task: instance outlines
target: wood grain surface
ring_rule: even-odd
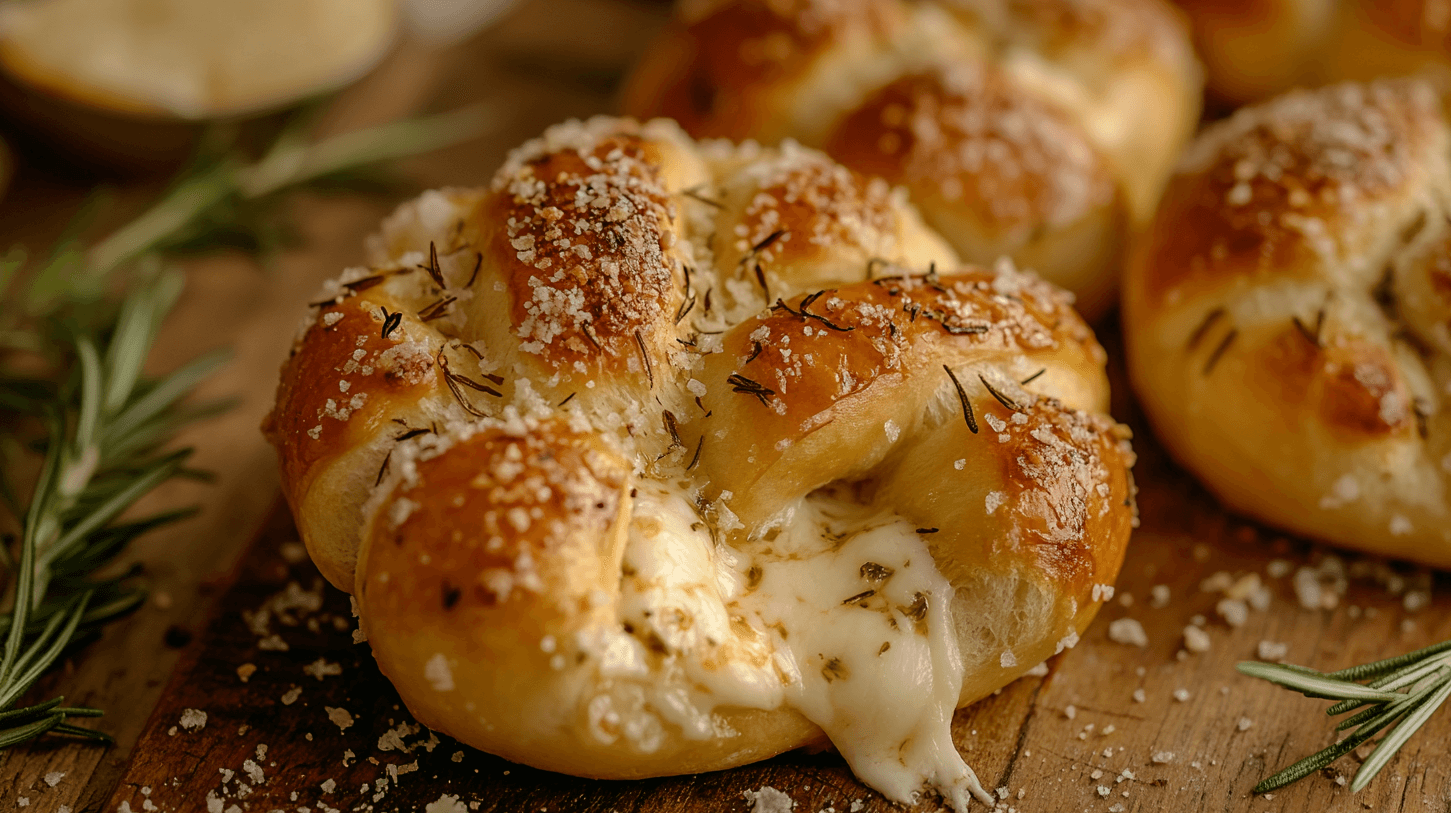
[[[954,740],[987,787],[1006,789],[1002,810],[1037,811],[1439,811],[1451,808],[1451,766],[1444,757],[1451,717],[1435,717],[1370,788],[1355,796],[1333,779],[1353,774],[1357,760],[1350,756],[1329,771],[1267,797],[1250,797],[1251,786],[1279,767],[1334,741],[1324,705],[1238,675],[1233,664],[1254,657],[1261,641],[1287,644],[1286,660],[1329,670],[1451,638],[1450,594],[1413,614],[1372,577],[1351,578],[1335,609],[1305,610],[1291,587],[1295,568],[1322,563],[1328,552],[1232,518],[1161,453],[1128,403],[1119,413],[1136,424],[1142,526],[1132,541],[1116,596],[1076,647],[1050,661],[1047,676],[1025,678],[955,716]],[[743,792],[769,785],[790,794],[798,811],[890,811],[896,807],[857,782],[836,753],[791,753],[763,763],[720,773],[632,782],[587,781],[513,765],[418,729],[362,645],[352,644],[348,598],[325,584],[303,554],[285,510],[280,507],[253,546],[184,667],[176,671],[107,810],[151,802],[162,810],[189,810],[214,798],[243,810],[413,811],[452,797],[479,811],[747,811]],[[1271,605],[1233,628],[1214,611],[1222,593],[1200,587],[1217,572],[1263,575]],[[1109,640],[1109,621],[1127,617],[1140,621],[1149,643],[1142,648]],[[1178,655],[1196,614],[1211,643],[1207,652]],[[253,627],[261,607],[294,606],[292,617]],[[206,727],[191,732],[179,728],[188,707],[207,713]],[[1287,563],[1291,573],[1277,578],[1264,575],[1274,559]],[[1170,590],[1167,605],[1151,607],[1154,586]],[[258,645],[274,634],[288,644],[285,652]],[[247,779],[245,761],[252,760],[265,781]],[[924,799],[915,810],[937,810],[937,799]],[[1344,556],[1348,572],[1367,565]]]
[[[96,723],[119,740],[110,750],[52,741],[0,753],[0,809],[23,804],[30,811],[415,811],[454,813],[460,809],[488,811],[747,811],[742,792],[769,785],[790,794],[800,812],[894,809],[856,781],[836,753],[795,753],[729,772],[634,782],[584,781],[511,765],[417,729],[363,646],[353,644],[347,596],[323,584],[299,550],[290,519],[278,508],[274,458],[255,428],[270,404],[276,371],[314,287],[361,257],[361,241],[388,207],[379,201],[306,198],[293,210],[305,244],[262,265],[234,255],[189,262],[187,292],[150,363],[162,371],[211,346],[231,346],[236,358],[203,394],[241,396],[240,408],[187,434],[201,465],[219,473],[216,485],[177,484],[154,495],[153,505],[203,504],[200,518],[143,540],[130,554],[146,567],[153,600],[71,659],[36,692],[103,707],[109,715]],[[1330,669],[1401,652],[1451,636],[1451,596],[1438,576],[1429,607],[1407,613],[1404,599],[1369,578],[1352,578],[1333,609],[1304,610],[1290,584],[1296,568],[1323,564],[1327,551],[1231,517],[1164,456],[1139,420],[1121,375],[1115,375],[1115,414],[1135,427],[1142,517],[1113,601],[1075,648],[1050,661],[1048,675],[1022,679],[955,717],[955,740],[986,786],[1006,789],[1000,809],[1026,811],[1451,811],[1451,765],[1444,745],[1451,730],[1446,714],[1434,718],[1370,788],[1355,796],[1333,779],[1354,772],[1354,758],[1270,798],[1248,795],[1259,778],[1334,739],[1321,703],[1237,675],[1233,664],[1254,657],[1261,642],[1284,643],[1289,661]],[[478,100],[492,103],[497,125],[475,142],[405,163],[405,173],[421,187],[483,183],[509,148],[562,118],[609,111],[620,73],[661,22],[664,4],[637,0],[532,0],[478,38],[444,49],[406,43],[379,71],[338,98],[321,128],[326,132]],[[24,169],[0,208],[0,244],[46,245],[78,205],[90,183]],[[1263,575],[1272,601],[1233,628],[1214,612],[1221,595],[1199,585],[1218,572]],[[122,186],[110,220],[135,210],[157,187],[145,180]],[[1142,648],[1108,640],[1109,621],[1138,619],[1149,643]],[[1201,615],[1210,649],[1183,655],[1184,629]],[[181,727],[187,708],[206,712],[204,727]],[[1163,585],[1171,598],[1160,607],[1150,601],[1153,588]]]

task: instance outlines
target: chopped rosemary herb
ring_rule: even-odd
[[[419,319],[424,322],[432,321],[447,315],[450,307],[457,300],[456,296],[449,295],[433,303],[418,313]]]
[[[727,378],[727,383],[731,385],[734,392],[750,394],[758,398],[763,406],[769,406],[768,397],[775,395],[775,391],[737,373],[734,373]]]
[[[786,230],[778,230],[773,232],[752,247],[751,252],[751,256],[756,255],[773,245],[776,241],[786,234]]]
[[[428,264],[423,266],[419,266],[422,270],[426,271],[436,286],[443,290],[447,288],[446,282],[443,276],[439,263],[437,250],[434,241],[430,241],[429,246],[429,257]]]
[[[967,426],[973,434],[977,434],[979,430],[969,399],[958,379],[948,365],[943,365],[956,390]]]
[[[634,338],[640,353],[648,379],[650,387],[653,388],[654,384],[653,367],[648,353],[640,331],[638,329],[634,331]]]
[[[1226,315],[1227,311],[1224,307],[1216,307],[1209,312],[1199,326],[1193,331],[1186,344],[1186,350],[1193,351],[1215,323]]]
[[[718,209],[724,208],[724,203],[705,196],[696,190],[701,187],[697,186],[682,190],[681,194],[692,199]]]
[[[698,440],[696,449],[691,461],[686,468],[686,471],[693,470],[699,461],[703,446],[704,436],[702,435]]]
[[[1015,412],[1025,412],[1025,408],[993,387],[980,372],[978,375],[980,381],[994,399],[1006,408]]]
[[[1201,373],[1206,376],[1210,374],[1221,358],[1238,336],[1238,329],[1231,329],[1220,343],[1214,350],[1206,361]]]
[[[1317,329],[1313,330],[1308,326],[1297,316],[1292,316],[1291,320],[1294,326],[1300,333],[1310,344],[1318,349],[1322,346],[1320,337],[1318,334],[1318,327],[1321,323],[1317,321]]]
[[[402,320],[402,312],[389,312],[386,307],[382,307],[380,312],[384,318],[383,325],[381,331],[381,338],[386,340],[394,330],[398,328]]]

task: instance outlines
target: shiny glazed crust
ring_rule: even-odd
[[[692,729],[665,708],[692,691],[681,663],[727,672],[772,663],[772,640],[735,603],[761,580],[760,569],[729,569],[719,557],[755,555],[779,535],[807,494],[822,493],[912,523],[954,593],[950,616],[965,666],[960,702],[977,700],[1073,642],[1111,591],[1134,517],[1127,431],[1103,415],[1108,395],[1103,351],[1062,292],[1026,273],[964,266],[883,181],[861,178],[809,149],[691,141],[672,123],[601,118],[557,126],[512,154],[489,189],[431,192],[397,210],[372,242],[373,266],[350,270],[327,288],[283,372],[276,406],[264,428],[281,455],[285,491],[314,560],[333,583],[354,593],[376,660],[421,722],[508,759],[573,774],[620,778],[712,770],[742,764],[822,739],[822,731],[791,707],[718,698]],[[725,597],[691,615],[662,587],[645,584],[625,549],[642,534],[682,557],[676,570],[714,560]],[[683,495],[688,530],[715,542],[695,549],[644,502],[661,490]],[[731,618],[720,638],[697,636],[712,611]]]
[[[1451,237],[1446,213],[1451,212],[1451,131],[1439,95],[1424,81],[1398,80],[1297,92],[1244,111],[1208,129],[1190,149],[1154,224],[1137,250],[1126,279],[1125,330],[1133,382],[1158,433],[1172,452],[1230,506],[1275,525],[1351,547],[1440,566],[1451,566]]]
[[[644,56],[626,85],[625,110],[633,115],[675,117],[692,135],[758,139],[770,143],[788,137],[816,146],[855,169],[906,187],[928,223],[946,236],[965,260],[988,264],[1005,255],[1075,293],[1079,310],[1094,317],[1112,304],[1126,232],[1148,218],[1177,153],[1192,133],[1199,111],[1200,75],[1184,28],[1173,10],[1159,0],[848,0],[844,2],[723,0],[680,3],[675,21]]]

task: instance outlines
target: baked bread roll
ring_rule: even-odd
[[[1113,304],[1127,230],[1147,220],[1181,147],[1192,134],[1199,114],[1201,78],[1185,28],[1172,8],[1159,0],[851,0],[821,4],[800,0],[700,0],[680,3],[675,20],[641,60],[625,89],[624,110],[639,117],[666,116],[678,120],[690,134],[776,142],[788,137],[821,149],[848,166],[907,188],[926,221],[945,236],[965,260],[988,264],[1005,255],[1077,294],[1077,309],[1092,319]]]
[[[1189,0],[1175,0],[1190,16],[1196,46],[1206,66],[1209,91],[1223,101],[1238,104],[1265,99],[1296,86],[1400,76],[1428,70],[1444,75],[1451,64],[1451,12],[1441,0]]]
[[[952,253],[881,180],[866,180],[808,149],[691,141],[671,122],[598,119],[561,125],[511,154],[490,188],[431,192],[398,209],[371,245],[372,263],[332,282],[284,371],[267,432],[281,454],[285,490],[313,559],[334,584],[353,593],[377,661],[421,723],[513,761],[589,777],[639,777],[727,768],[829,738],[864,781],[900,802],[932,787],[959,809],[982,790],[951,742],[951,714],[1073,643],[1111,591],[1134,515],[1127,432],[1105,416],[1104,353],[1062,292],[1025,273],[957,266]]]
[[[1451,200],[1451,128],[1439,94],[1420,80],[1393,80],[1296,92],[1239,113],[1207,129],[1190,149],[1126,275],[1124,330],[1133,382],[1155,431],[1175,457],[1233,509],[1294,532],[1385,555],[1451,568]]]

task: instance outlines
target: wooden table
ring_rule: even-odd
[[[199,518],[139,541],[130,556],[145,565],[153,593],[148,604],[63,665],[40,689],[109,711],[97,724],[118,738],[110,749],[48,741],[0,754],[0,810],[15,802],[32,811],[82,810],[245,811],[746,811],[742,792],[770,785],[791,795],[798,811],[891,810],[892,806],[857,782],[836,753],[795,753],[735,771],[637,782],[595,782],[517,767],[416,728],[364,648],[352,643],[347,597],[324,584],[304,555],[277,496],[275,461],[256,428],[270,404],[277,367],[317,284],[361,258],[361,241],[389,207],[378,200],[305,198],[293,213],[306,243],[262,265],[234,255],[186,263],[189,286],[150,363],[162,371],[211,346],[231,346],[235,359],[202,393],[240,396],[239,408],[186,434],[200,464],[220,475],[215,485],[172,484],[153,496],[153,505],[203,504]],[[1331,553],[1231,517],[1163,455],[1142,422],[1119,373],[1114,414],[1135,427],[1142,524],[1131,545],[1115,598],[1075,648],[1050,661],[1048,675],[1020,680],[955,717],[955,741],[986,784],[1007,794],[999,808],[1026,811],[1326,811],[1451,809],[1450,716],[1435,717],[1369,789],[1354,796],[1332,777],[1354,773],[1354,759],[1271,797],[1250,797],[1249,788],[1275,768],[1331,742],[1321,704],[1237,675],[1233,663],[1254,657],[1261,642],[1285,643],[1289,661],[1331,669],[1451,638],[1450,596],[1439,576],[1430,606],[1410,614],[1403,600],[1368,578],[1353,578],[1333,609],[1302,609],[1288,575],[1266,576],[1320,562]],[[440,50],[407,43],[378,72],[340,97],[321,127],[327,132],[484,98],[493,103],[498,126],[474,142],[404,164],[420,187],[486,182],[506,150],[564,117],[609,111],[619,74],[658,27],[664,7],[638,0],[535,0],[465,45]],[[77,205],[86,185],[26,170],[0,206],[0,243],[46,244]],[[1233,577],[1261,573],[1270,589],[1271,606],[1232,628],[1214,612],[1220,593],[1201,590],[1201,581],[1221,571]],[[1149,642],[1142,648],[1108,640],[1109,622],[1127,616],[1142,622]],[[144,180],[123,188],[114,212],[133,211],[156,186]],[[1184,653],[1183,629],[1200,617],[1211,646],[1203,653]],[[1156,585],[1168,586],[1169,600],[1158,607],[1150,598]],[[205,726],[188,728],[189,709],[206,711]],[[258,646],[273,634],[286,643],[286,651]],[[1115,327],[1101,327],[1106,344],[1116,348]]]

